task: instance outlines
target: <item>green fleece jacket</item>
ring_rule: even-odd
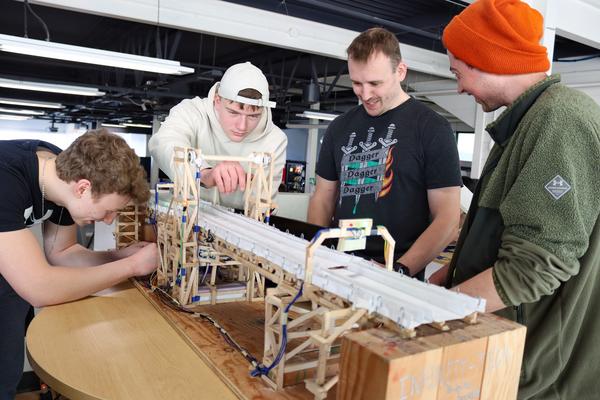
[[[489,156],[477,189],[450,268],[451,285],[456,285],[492,266],[494,285],[500,297],[508,307],[498,313],[528,326],[518,399],[584,400],[600,398],[600,347],[595,337],[600,331],[600,191],[600,107],[586,95],[561,85],[559,76],[551,76],[531,87],[486,128],[496,143]]]

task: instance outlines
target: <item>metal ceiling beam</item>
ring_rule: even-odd
[[[551,0],[556,1],[556,5],[558,9],[556,13],[556,34],[560,35],[575,41],[600,50],[600,29],[598,23],[600,20],[600,2],[589,0],[573,0],[565,1]]]
[[[99,2],[91,2],[87,0],[34,0],[36,4],[151,24],[159,23],[163,26],[196,32],[208,33],[250,42],[258,43],[346,60],[346,48],[359,32],[331,26],[302,19],[218,0],[160,0],[160,13],[157,0],[107,0]],[[438,76],[452,78],[446,55],[408,45],[401,45],[403,57],[410,69]]]
[[[355,18],[385,27],[391,28],[395,30],[399,30],[403,32],[412,33],[427,38],[437,40],[441,39],[439,35],[410,26],[363,13],[324,2],[320,0],[295,0],[299,3],[334,12],[338,14]]]

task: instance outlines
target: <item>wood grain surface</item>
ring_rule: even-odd
[[[138,289],[143,293],[189,345],[240,399],[266,400],[275,399],[293,400],[298,399],[312,399],[313,395],[306,389],[302,380],[296,385],[286,387],[283,391],[273,391],[262,379],[250,376],[251,367],[249,362],[229,345],[210,322],[186,313],[174,310],[160,300],[158,296],[137,282]],[[193,307],[194,311],[206,313],[219,322],[239,344],[245,348],[258,359],[262,359],[264,335],[264,302],[238,302]],[[335,398],[335,390],[331,390],[329,395],[331,399]]]
[[[212,370],[198,357],[138,290],[128,282],[109,290],[79,301],[44,308],[34,319],[29,327],[26,339],[29,359],[35,372],[48,384],[62,394],[72,399],[235,399],[235,395]]]

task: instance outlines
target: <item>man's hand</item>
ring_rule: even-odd
[[[129,257],[133,263],[134,276],[142,276],[147,275],[154,271],[159,266],[159,258],[158,249],[156,243],[151,243],[141,242],[131,246],[121,250],[123,250],[135,247],[137,251],[136,251]],[[141,245],[143,246],[136,246]]]
[[[220,193],[231,193],[235,191],[239,188],[239,190],[244,191],[246,182],[246,174],[239,162],[231,161],[226,161],[219,163],[215,168],[203,170],[202,181],[206,187],[210,187],[217,186]]]
[[[136,253],[143,248],[147,246],[152,243],[143,241],[142,242],[138,242],[117,250],[113,252],[116,259],[120,259],[128,257]]]

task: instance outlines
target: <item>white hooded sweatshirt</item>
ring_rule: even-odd
[[[174,147],[188,147],[200,149],[203,155],[221,155],[246,157],[255,152],[273,153],[274,165],[273,190],[272,199],[275,201],[279,185],[281,181],[286,159],[287,138],[283,131],[273,124],[271,110],[266,106],[257,127],[240,142],[231,141],[223,130],[214,109],[213,102],[218,82],[210,90],[207,98],[200,98],[186,99],[171,109],[169,115],[162,124],[158,132],[152,135],[148,144],[150,153],[160,167],[172,180],[175,176],[171,162]],[[201,190],[201,198],[212,202],[216,193],[219,204],[228,207],[240,209],[244,208],[243,192],[239,190],[230,194],[221,194],[214,188]],[[206,167],[213,167],[219,162],[205,161]],[[243,168],[247,171],[247,163],[241,163]]]

